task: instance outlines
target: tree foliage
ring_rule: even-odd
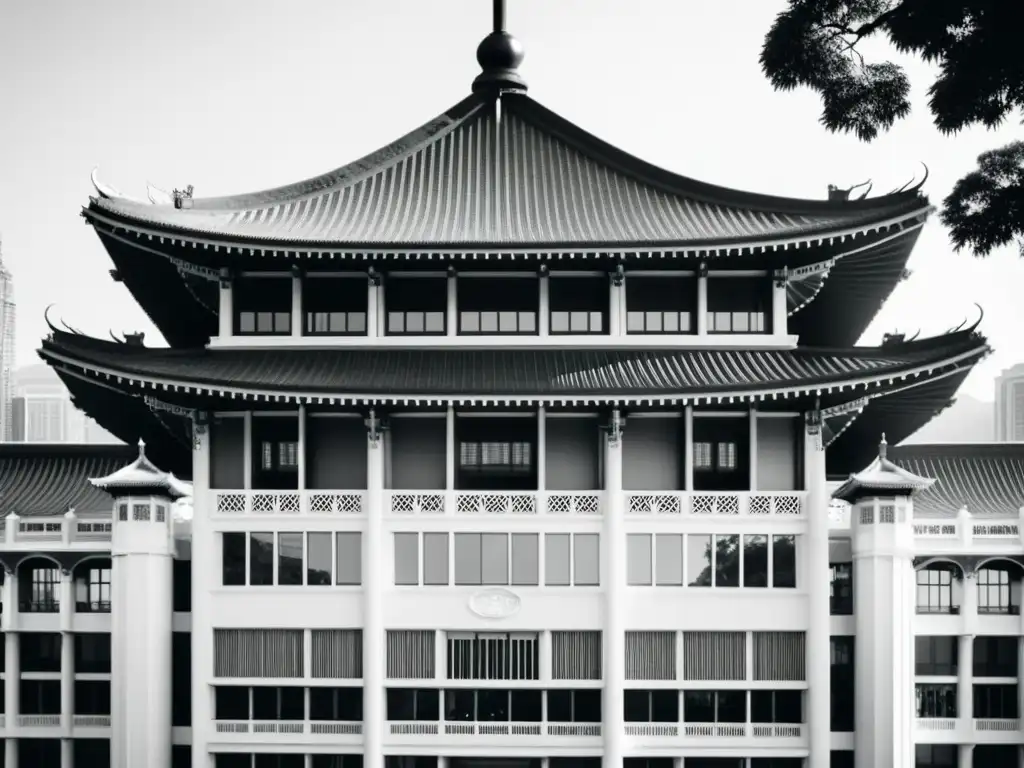
[[[992,129],[1010,118],[1019,119],[1024,106],[1024,49],[1021,45],[1020,24],[1024,8],[1017,0],[791,0],[786,10],[779,14],[766,36],[759,60],[764,72],[777,91],[806,86],[822,95],[821,123],[831,132],[852,132],[863,141],[870,141],[910,113],[910,82],[902,67],[890,61],[870,62],[858,48],[862,41],[872,37],[885,37],[898,50],[938,66],[938,77],[929,89],[929,106],[936,128],[948,135],[978,123]],[[942,220],[949,227],[956,251],[968,247],[981,257],[998,247],[1016,241],[1024,257],[1024,142],[1018,141],[980,155],[977,169],[958,181],[943,203]]]

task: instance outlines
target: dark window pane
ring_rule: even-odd
[[[306,569],[307,585],[325,586],[332,584],[332,544],[330,532],[316,532],[308,534],[308,547]]]
[[[278,585],[301,585],[303,581],[303,533],[278,533]]]
[[[249,534],[249,585],[273,585],[274,556],[274,533],[268,533],[255,532]]]
[[[772,535],[773,555],[772,586],[778,588],[796,588],[796,537],[792,535]]]
[[[744,535],[743,540],[743,581],[745,587],[768,587],[767,537],[763,535]]]

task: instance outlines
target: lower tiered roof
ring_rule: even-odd
[[[825,410],[825,439],[841,447],[848,432],[855,437],[857,421],[873,411],[874,400],[898,397],[899,409],[884,427],[896,443],[918,429],[949,402],[961,380],[988,350],[985,339],[971,329],[931,339],[893,343],[871,348],[746,351],[620,348],[593,350],[562,348],[489,349],[410,349],[401,347],[304,349],[162,349],[102,340],[54,329],[39,354],[59,372],[79,406],[126,442],[144,437],[157,464],[179,474],[187,472],[188,455],[175,456],[191,444],[191,418],[193,411],[309,405],[340,407],[462,405],[581,405],[642,407],[760,403],[759,407],[801,410],[819,405]],[[862,468],[871,457],[852,445],[834,470],[843,472]]]

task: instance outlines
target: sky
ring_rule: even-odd
[[[196,197],[251,192],[303,179],[355,160],[426,122],[466,96],[478,71],[474,49],[490,27],[490,0],[116,0],[13,0],[0,4],[0,230],[4,262],[14,274],[18,311],[17,364],[37,363],[35,351],[46,332],[43,310],[92,336],[144,330],[149,344],[161,339],[125,288],[111,280],[109,257],[78,213],[93,192],[90,171],[127,195],[144,198],[147,181],[166,190],[194,185]],[[759,70],[758,50],[783,0],[508,0],[508,28],[526,47],[522,73],[534,98],[597,136],[668,170],[716,184],[782,196],[825,198],[828,184],[846,187],[872,178],[875,193],[887,192],[931,169],[924,191],[939,205],[957,178],[973,168],[977,155],[1021,136],[1017,121],[991,132],[979,127],[948,138],[935,129],[925,105],[934,70],[877,42],[864,52],[904,63],[914,86],[912,115],[871,144],[827,132],[819,125],[820,101],[811,91],[774,92]],[[1024,262],[1010,246],[983,260],[953,250],[936,215],[924,229],[909,266],[913,275],[896,289],[860,343],[877,344],[885,332],[939,334],[977,316],[976,302],[986,313],[981,327],[996,351],[973,372],[962,391],[990,401],[996,374],[1024,358],[1020,294],[1024,284]]]

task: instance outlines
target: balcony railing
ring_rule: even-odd
[[[73,727],[78,728],[107,728],[111,727],[112,715],[76,715],[73,716]]]
[[[232,490],[228,491],[215,491],[215,510],[218,515],[272,515],[295,516],[308,514],[315,515],[361,515],[364,511],[365,490],[308,490],[304,491],[288,490],[281,491],[269,490]]]
[[[493,738],[505,738],[509,740],[551,737],[555,739],[584,738],[600,738],[603,726],[599,723],[571,723],[492,721],[483,722],[449,721],[389,721],[387,725],[389,735],[395,737],[405,737],[416,740],[420,737],[431,737],[428,741],[486,737]],[[406,739],[399,738],[398,742]]]
[[[341,735],[360,736],[363,731],[363,722],[341,721],[291,721],[283,720],[277,721],[217,720],[215,724],[215,732],[221,734],[265,734],[298,735],[304,734],[337,736]]]
[[[679,516],[774,517],[791,518],[801,516],[803,512],[805,492],[767,492],[761,491],[733,492],[694,491],[690,492],[626,492],[626,513],[632,515]]]
[[[1020,719],[975,718],[973,724],[976,731],[1016,732],[1020,730],[1021,726]]]
[[[19,521],[16,528],[10,531],[4,528],[5,539],[10,533],[14,534],[13,543],[63,542],[67,533],[71,542],[107,542],[111,540],[112,523],[108,521],[85,521],[60,519],[43,523],[32,521]]]
[[[59,727],[61,723],[61,714],[22,714],[17,716],[17,722],[19,727],[27,728],[48,727]]]
[[[749,739],[802,739],[804,734],[804,726],[800,724],[725,723],[626,723],[625,728],[626,735],[634,737],[669,738],[680,737],[702,739]]]
[[[110,601],[77,601],[75,607],[76,613],[111,613],[111,605]]]

